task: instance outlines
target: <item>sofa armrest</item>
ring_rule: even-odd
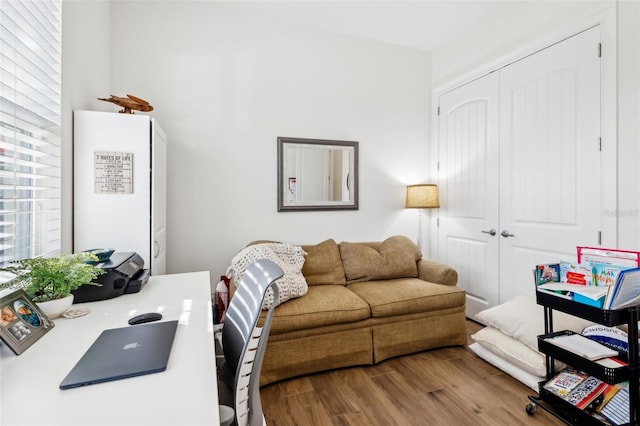
[[[431,282],[440,284],[453,286],[457,285],[458,277],[457,271],[451,267],[447,265],[434,260],[426,259],[423,258],[418,261],[418,271],[420,279]]]

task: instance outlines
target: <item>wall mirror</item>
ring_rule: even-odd
[[[358,210],[358,142],[278,137],[278,211],[333,210]]]

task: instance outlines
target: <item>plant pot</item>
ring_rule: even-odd
[[[67,310],[72,306],[74,298],[74,294],[70,294],[70,295],[64,298],[43,302],[38,302],[36,303],[40,310],[50,319],[54,319],[59,317]]]

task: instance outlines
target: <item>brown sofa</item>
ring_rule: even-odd
[[[301,375],[349,366],[374,364],[392,357],[444,346],[466,344],[465,317],[465,292],[457,287],[457,272],[444,264],[422,258],[419,250],[411,240],[402,236],[394,236],[382,242],[353,243],[345,242],[338,244],[331,239],[315,245],[302,245],[306,254],[302,272],[308,285],[308,292],[304,296],[287,301],[276,308],[261,372],[261,385]]]

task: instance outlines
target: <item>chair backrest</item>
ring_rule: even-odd
[[[269,287],[273,288],[274,300],[278,301],[278,288],[272,283],[284,275],[282,269],[272,261],[265,259],[261,259],[250,265],[246,269],[229,304],[225,317],[222,332],[222,341],[226,367],[235,375],[233,390],[237,426],[249,426],[263,425],[263,416],[259,391],[260,372],[272,319],[273,312],[275,305],[269,309],[262,327],[257,326],[265,295]]]

